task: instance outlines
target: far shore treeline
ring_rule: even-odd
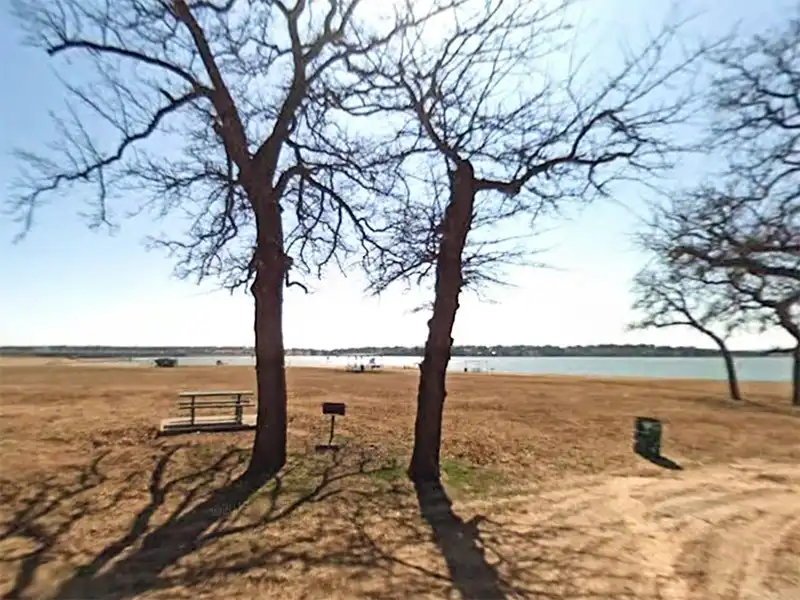
[[[492,346],[476,345],[454,346],[452,356],[473,357],[694,357],[712,357],[720,355],[718,350],[684,346],[628,345],[603,344],[599,345],[573,346],[562,347],[558,346],[504,345]],[[200,356],[250,356],[254,353],[252,347],[208,346],[188,347],[146,346],[0,346],[0,356],[25,356],[79,358],[127,358],[169,356],[177,357]],[[285,350],[288,356],[337,356],[360,355],[389,356],[423,356],[423,347],[392,346],[388,347],[364,347],[325,349],[292,348]],[[784,352],[780,350],[741,350],[731,352],[735,356],[762,356]]]

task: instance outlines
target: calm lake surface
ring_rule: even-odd
[[[623,357],[498,357],[482,358],[454,357],[450,363],[450,371],[479,370],[501,373],[640,377],[726,380],[723,359],[714,357],[685,358]],[[744,357],[735,359],[740,381],[791,382],[791,359],[787,356],[766,357]],[[354,362],[354,357],[339,356],[327,358],[323,356],[287,356],[286,361],[288,366],[344,367]],[[254,365],[254,357],[210,356],[197,357],[179,357],[179,363],[185,365],[213,365],[218,360],[230,365]],[[377,363],[386,366],[416,368],[419,357],[375,357]],[[151,358],[134,358],[133,363],[153,364]],[[370,358],[363,358],[364,363]]]

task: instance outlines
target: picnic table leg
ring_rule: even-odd
[[[243,414],[242,399],[241,395],[237,395],[236,414],[236,423],[241,425],[243,421]]]
[[[195,410],[196,412],[195,403],[195,396],[191,397],[190,417],[191,425],[194,426],[195,424]]]

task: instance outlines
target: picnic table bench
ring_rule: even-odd
[[[231,408],[235,410],[234,418],[236,423],[240,425],[243,423],[243,409],[256,406],[252,391],[246,390],[231,391],[226,389],[218,391],[192,391],[179,393],[178,409],[190,411],[190,425],[195,425],[197,409],[224,408]]]

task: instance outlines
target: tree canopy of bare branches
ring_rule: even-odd
[[[409,471],[414,479],[438,480],[442,411],[446,394],[445,380],[460,292],[464,284],[499,281],[498,266],[529,259],[512,240],[504,240],[494,226],[555,211],[570,200],[587,201],[608,195],[617,180],[653,178],[668,171],[676,154],[692,148],[675,133],[691,113],[691,90],[684,76],[707,48],[701,46],[676,57],[681,22],[670,23],[638,50],[625,52],[616,68],[587,67],[587,61],[570,52],[569,0],[553,3],[515,2],[509,0],[469,1],[412,31],[405,32],[368,59],[348,61],[354,79],[344,104],[350,114],[389,114],[397,132],[395,143],[406,156],[406,171],[434,174],[386,208],[386,221],[380,236],[384,250],[367,257],[366,266],[377,292],[396,281],[434,279],[434,302],[420,378],[414,452]]]
[[[676,267],[703,282],[712,293],[722,289],[736,305],[741,315],[750,315],[760,321],[764,327],[781,326],[795,341],[793,377],[794,385],[793,402],[800,405],[800,14],[799,10],[779,31],[772,31],[724,48],[712,57],[718,72],[709,89],[708,100],[714,116],[710,130],[715,149],[724,160],[724,168],[711,181],[675,198],[658,216],[663,232],[662,249]]]
[[[634,297],[633,309],[641,313],[642,317],[628,326],[628,330],[659,329],[673,327],[686,327],[691,328],[709,337],[719,349],[725,364],[730,396],[734,400],[742,400],[734,359],[727,345],[727,339],[734,330],[744,325],[736,305],[727,294],[719,290],[709,290],[703,282],[692,278],[690,274],[675,268],[660,250],[659,231],[652,231],[641,239],[642,249],[651,256],[651,263],[634,277],[632,293]]]
[[[391,157],[381,150],[386,147],[354,125],[354,117],[336,110],[338,72],[351,60],[363,60],[405,30],[442,8],[435,1],[425,16],[384,7],[382,19],[376,17],[374,2],[348,1],[159,0],[19,0],[15,10],[32,43],[57,60],[69,100],[54,120],[58,140],[46,150],[20,152],[24,174],[9,209],[25,231],[33,224],[36,211],[48,200],[75,202],[80,197],[87,199],[93,225],[113,223],[116,215],[148,210],[159,216],[172,216],[170,231],[151,240],[176,255],[179,275],[218,278],[230,290],[249,284],[255,303],[255,341],[259,407],[253,454],[247,475],[262,477],[276,472],[285,463],[287,414],[282,323],[283,290],[294,273],[319,269],[369,241],[368,219],[369,195],[389,193],[394,187]],[[176,232],[175,217],[188,226]]]

